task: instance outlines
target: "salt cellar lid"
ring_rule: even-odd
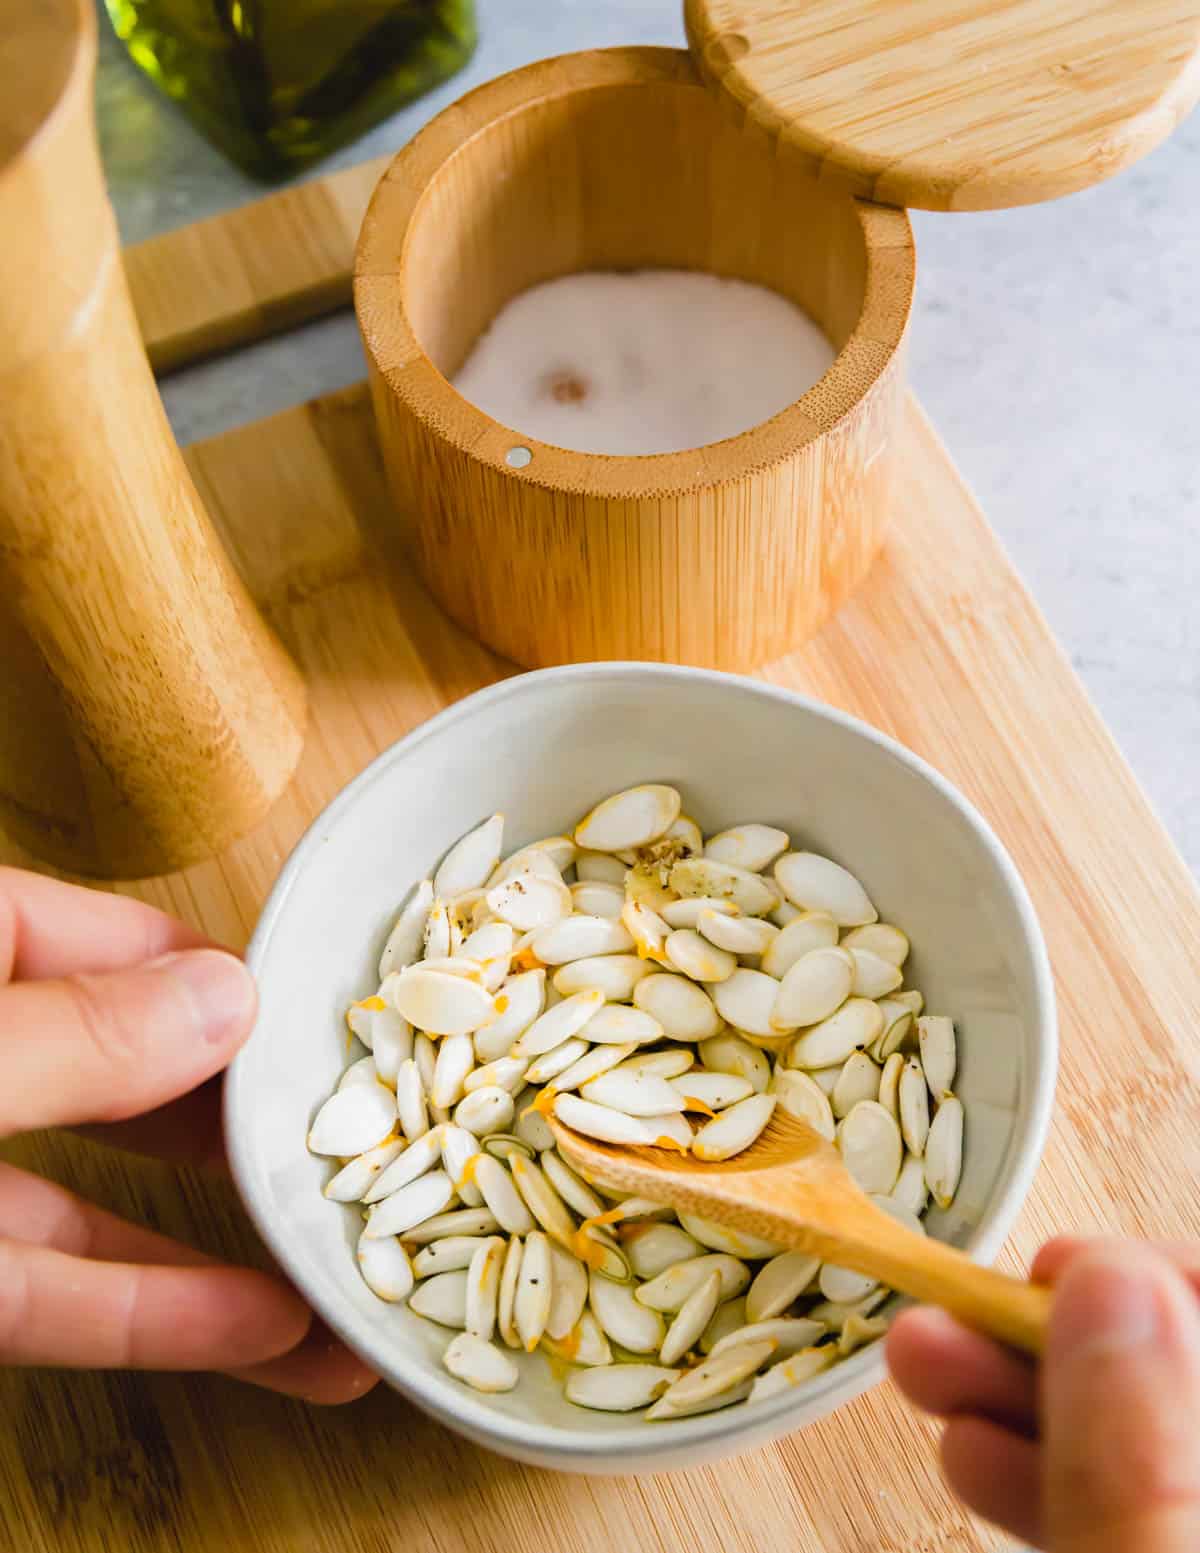
[[[1121,170],[1165,139],[1200,97],[1200,6],[1193,0],[815,0],[684,0],[692,53],[701,72],[818,176],[873,202],[935,210],[984,210],[1041,202],[1085,188]]]

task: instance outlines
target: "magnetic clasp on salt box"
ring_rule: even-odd
[[[536,64],[481,87],[438,117],[391,163],[366,216],[356,262],[355,302],[367,352],[379,436],[399,519],[428,586],[457,622],[504,656],[531,667],[578,659],[645,658],[746,669],[800,645],[865,575],[883,539],[904,396],[902,350],[913,297],[915,254],[905,204],[940,210],[997,208],[1051,198],[1101,180],[1150,149],[1200,95],[1200,49],[1192,0],[1160,0],[1161,30],[1147,34],[1137,8],[1035,6],[965,9],[954,0],[912,6],[845,5],[844,0],[684,0],[691,52],[634,48],[579,54]],[[788,407],[751,429],[689,451],[624,457],[565,451],[493,420],[450,385],[483,333],[512,298],[551,279],[580,272],[690,269],[758,283],[801,307],[838,353],[827,373]]]

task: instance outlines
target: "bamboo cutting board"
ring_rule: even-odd
[[[1108,1227],[1129,1234],[1200,1236],[1200,1085],[1200,978],[1192,962],[1200,895],[920,408],[911,405],[892,532],[868,581],[806,650],[763,671],[766,679],[813,693],[882,727],[934,763],[978,804],[1010,848],[1034,895],[1057,974],[1064,1043],[1058,1109],[1046,1159],[1006,1261],[1015,1267],[1053,1230]],[[35,1553],[481,1553],[608,1553],[613,1546],[641,1553],[968,1553],[1000,1545],[941,1489],[931,1426],[911,1415],[887,1386],[778,1446],[709,1469],[644,1480],[577,1480],[524,1469],[464,1444],[382,1389],[350,1408],[321,1412],[216,1378],[12,1372],[0,1381],[0,1549]],[[161,879],[122,887],[242,945],[287,852],[317,810],[376,752],[452,700],[511,671],[449,624],[421,590],[396,544],[365,389],[357,387],[192,448],[188,461],[238,566],[309,680],[312,724],[296,780],[264,823],[218,859]],[[44,1135],[7,1151],[107,1205],[217,1252],[253,1256],[253,1242],[231,1187]],[[189,305],[219,322],[224,303],[211,297]],[[0,844],[2,860],[24,862],[15,848]]]

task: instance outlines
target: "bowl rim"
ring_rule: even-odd
[[[1016,911],[1031,969],[1034,994],[1034,1026],[1024,1123],[996,1191],[963,1247],[976,1261],[991,1261],[1008,1236],[1040,1166],[1054,1105],[1059,1048],[1053,977],[1041,928],[1025,885],[1008,852],[975,806],[932,766],[896,740],[857,717],[800,692],[743,676],[694,667],[632,661],[603,661],[538,670],[497,681],[446,707],[377,755],[313,819],[289,855],[265,903],[245,954],[255,978],[295,883],[312,855],[326,843],[326,833],[369,789],[423,742],[470,718],[482,705],[521,696],[543,685],[586,685],[599,679],[716,684],[832,722],[868,742],[924,780],[964,819],[991,859]],[[804,1385],[796,1396],[786,1392],[749,1412],[723,1410],[673,1422],[669,1431],[635,1433],[641,1414],[628,1432],[606,1434],[506,1416],[449,1378],[402,1368],[383,1334],[344,1311],[340,1301],[311,1295],[293,1269],[288,1240],[258,1207],[259,1192],[248,1142],[251,1101],[246,1082],[247,1065],[240,1051],[227,1071],[223,1098],[225,1141],[233,1181],[250,1218],[271,1253],[323,1321],[390,1384],[431,1416],[482,1444],[513,1456],[559,1457],[565,1464],[603,1461],[614,1469],[636,1451],[638,1471],[744,1433],[762,1440],[788,1432],[784,1420],[794,1412],[797,1426],[857,1397],[886,1377],[880,1345],[872,1345]]]
[[[560,447],[504,425],[462,395],[432,362],[410,317],[406,301],[412,232],[444,170],[455,160],[471,155],[474,142],[506,119],[569,96],[618,88],[700,91],[714,100],[714,111],[721,116],[727,106],[698,73],[688,49],[633,45],[572,52],[522,66],[473,89],[434,117],[394,157],[373,191],[356,244],[353,283],[354,305],[377,395],[393,397],[427,430],[469,460],[547,491],[618,500],[668,499],[724,486],[785,462],[826,435],[869,398],[902,354],[915,297],[917,248],[907,211],[870,202],[840,190],[857,218],[865,265],[864,296],[852,331],[821,378],[782,410],[737,434],[690,449],[643,455],[610,455]],[[518,448],[534,455],[526,464],[509,464],[507,455]]]

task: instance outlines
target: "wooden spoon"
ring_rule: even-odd
[[[663,1149],[622,1147],[595,1141],[549,1118],[561,1155],[586,1178],[604,1189],[660,1202],[863,1273],[921,1301],[941,1306],[966,1324],[1034,1356],[1043,1353],[1051,1303],[1050,1289],[1018,1280],[973,1262],[965,1253],[935,1239],[920,1236],[874,1205],[851,1178],[835,1148],[804,1122],[777,1108],[767,1128],[749,1148],[725,1162],[709,1163]]]

